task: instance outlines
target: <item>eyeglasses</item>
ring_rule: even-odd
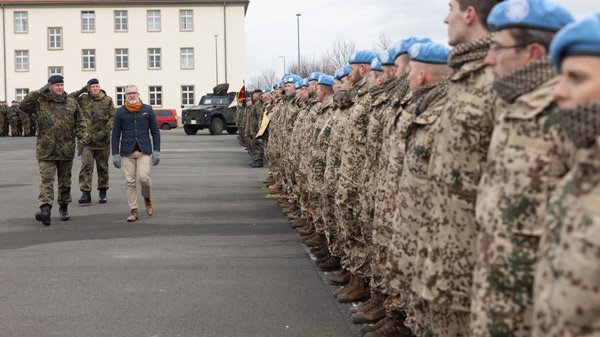
[[[126,95],[136,95],[139,93],[137,92],[130,92],[128,93],[124,94]]]
[[[490,51],[496,51],[506,49],[521,48],[525,47],[530,44],[525,44],[525,43],[508,46],[503,46],[492,43],[490,46]]]

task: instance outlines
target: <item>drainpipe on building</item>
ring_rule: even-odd
[[[2,13],[3,33],[3,52],[4,58],[3,62],[4,70],[4,99],[6,102],[7,98],[7,79],[6,48],[6,40],[5,13],[5,7],[3,2],[2,4]]]
[[[224,0],[224,54],[225,78],[225,82],[223,83],[228,83],[227,76],[227,31],[226,18],[227,20],[226,11],[226,0]]]

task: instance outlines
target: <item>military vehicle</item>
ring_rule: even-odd
[[[238,129],[235,122],[236,110],[236,106],[230,107],[231,103],[236,99],[236,92],[227,92],[230,85],[226,83],[215,86],[212,94],[208,94],[202,97],[198,105],[182,110],[182,122],[186,135],[195,135],[198,131],[207,128],[212,135],[220,135],[224,129],[230,134],[235,134]]]

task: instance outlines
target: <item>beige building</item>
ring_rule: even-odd
[[[211,1],[207,0],[151,1],[126,0],[122,1],[93,0],[83,1],[16,1],[0,1],[2,12],[3,65],[0,69],[0,95],[5,100],[22,100],[28,92],[43,86],[51,74],[62,74],[65,78],[65,88],[67,92],[78,90],[91,78],[98,78],[102,87],[118,106],[124,103],[124,86],[131,83],[138,85],[142,101],[157,108],[177,109],[179,115],[182,107],[197,104],[203,94],[210,91],[218,83],[230,83],[230,92],[241,88],[245,74],[245,15],[250,2],[246,0]]]

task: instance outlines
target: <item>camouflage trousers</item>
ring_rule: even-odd
[[[263,160],[264,156],[264,149],[263,144],[261,139],[251,138],[250,143],[250,145],[252,156],[255,160]]]
[[[98,180],[98,189],[109,189],[109,166],[110,148],[108,147],[99,150],[86,147],[85,146],[81,158],[82,163],[79,178],[79,182],[80,190],[88,192],[92,190],[92,185],[94,166],[94,162],[96,163]]]
[[[539,237],[510,233],[506,230],[497,230],[492,233],[484,228],[480,235],[478,260],[475,268],[471,301],[471,315],[470,332],[471,336],[501,336],[521,337],[530,336],[534,317],[533,308],[533,286],[537,254],[539,245]]]
[[[4,115],[0,114],[0,135],[4,135],[8,133],[8,125],[6,117]]]
[[[405,325],[411,329],[414,335],[418,336],[437,337],[467,337],[469,322],[468,313],[464,312],[455,311],[423,299],[415,295],[408,295],[405,308],[406,316]],[[501,337],[506,335],[497,335]]]
[[[47,204],[52,206],[54,198],[54,184],[55,176],[57,176],[58,184],[58,204],[68,204],[72,202],[70,190],[71,190],[71,173],[73,164],[72,160],[68,161],[40,160],[38,161],[41,177],[40,192],[38,198],[38,202],[39,206]]]
[[[364,239],[361,228],[362,224],[360,220],[358,200],[347,200],[342,204],[336,195],[336,218],[340,223],[341,232],[344,239],[350,250],[350,261],[349,272],[361,278],[370,278],[371,274],[370,269],[370,255],[368,249],[368,243]]]
[[[21,132],[21,124],[19,119],[12,118],[10,121],[10,127],[12,136],[13,135],[15,135]]]
[[[32,134],[32,130],[33,120],[31,115],[29,114],[28,113],[24,120],[22,122],[23,133],[28,135],[31,134]]]
[[[320,195],[320,206],[325,227],[325,234],[330,252],[335,256],[339,257],[342,261],[342,266],[345,270],[349,268],[349,259],[347,255],[348,251],[346,249],[345,243],[340,233],[340,229],[335,217],[335,201],[333,196],[324,193]]]
[[[308,200],[309,206],[311,210],[313,221],[315,227],[315,231],[319,234],[326,235],[327,231],[327,226],[325,220],[325,216],[324,216],[320,198],[320,193],[313,191],[309,191],[308,194],[309,195]]]

